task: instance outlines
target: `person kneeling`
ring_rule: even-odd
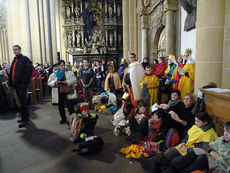
[[[73,142],[79,142],[84,140],[85,138],[93,135],[93,133],[96,123],[97,123],[98,115],[91,113],[89,113],[89,106],[87,103],[83,103],[80,105],[80,109],[81,113],[79,114],[73,113],[70,118],[70,122],[71,134],[70,141]]]

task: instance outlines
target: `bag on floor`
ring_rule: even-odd
[[[165,138],[165,146],[168,148],[173,147],[177,145],[179,141],[179,134],[177,130],[173,128],[170,128],[168,131],[168,132]]]
[[[104,142],[103,141],[101,137],[95,136],[91,136],[93,137],[89,137],[84,140],[86,141],[80,144],[78,149],[74,150],[73,151],[73,152],[77,151],[79,155],[83,156],[88,155],[93,155],[98,153],[102,150]]]

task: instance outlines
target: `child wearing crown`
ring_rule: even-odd
[[[192,50],[190,49],[186,49],[185,54],[183,58],[184,64],[183,70],[181,70],[180,69],[179,74],[181,77],[179,83],[178,90],[180,90],[181,94],[181,98],[183,99],[185,94],[187,93],[191,93],[192,94],[194,89],[195,71],[195,61],[191,58]]]

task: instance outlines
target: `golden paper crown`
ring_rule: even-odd
[[[183,59],[183,55],[180,55],[177,57]]]
[[[126,59],[124,58],[122,58],[121,62],[126,62]]]
[[[188,48],[185,50],[185,54],[190,55],[192,54],[192,49]]]
[[[175,60],[175,56],[173,55],[169,55],[169,59]]]

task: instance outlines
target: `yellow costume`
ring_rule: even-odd
[[[151,156],[146,153],[143,153],[142,149],[143,148],[136,145],[132,145],[124,148],[121,148],[119,151],[124,154],[126,155],[124,156],[128,159],[133,158],[138,159],[141,155],[142,154],[145,156],[143,157],[147,157]]]
[[[181,94],[181,100],[183,101],[184,96],[186,93],[190,93],[192,94],[194,90],[195,71],[195,62],[191,59],[190,59],[183,68],[185,75],[182,76],[179,82],[178,90],[180,90]],[[187,72],[188,76],[186,74]]]
[[[140,84],[140,88],[143,88],[143,85],[146,80],[146,83],[147,81],[146,86],[150,95],[150,112],[148,113],[151,113],[151,106],[156,103],[157,103],[157,89],[158,91],[157,87],[159,86],[159,81],[158,77],[154,74],[150,75],[144,75]]]
[[[188,135],[189,137],[187,142],[186,143],[186,147],[188,148],[192,148],[196,147],[194,145],[195,143],[208,142],[208,143],[211,142],[215,141],[218,137],[218,136],[214,129],[212,128],[208,129],[210,130],[204,131],[202,129],[195,125],[193,125],[188,131]],[[177,146],[178,147],[175,147],[181,155],[185,155],[188,153],[186,152],[181,151],[181,149]]]

